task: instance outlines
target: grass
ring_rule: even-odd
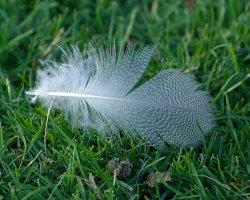
[[[84,0],[80,1],[56,1],[0,0],[0,199],[250,199],[250,50],[250,2],[246,0],[212,0],[194,1],[188,0],[120,1],[103,0],[97,1]],[[40,67],[39,60],[57,55],[57,50],[52,45],[77,44],[81,47],[85,42],[92,40],[93,36],[113,38],[121,42],[134,41],[159,44],[145,75],[148,79],[163,69],[179,68],[197,77],[201,83],[201,88],[209,92],[213,97],[213,102],[217,108],[217,126],[208,136],[204,137],[204,143],[200,148],[194,149],[176,148],[168,145],[164,152],[150,147],[142,140],[135,140],[121,135],[121,140],[102,139],[96,131],[84,132],[80,130],[72,130],[60,113],[53,113],[49,119],[46,151],[43,143],[47,111],[38,104],[30,105],[23,92],[34,86],[36,71]],[[133,163],[132,174],[125,179],[119,179],[104,167],[114,157],[128,159]],[[151,172],[171,172],[172,181],[166,182],[162,181],[150,188],[145,181]]]

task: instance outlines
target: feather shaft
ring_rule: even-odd
[[[60,92],[50,92],[42,93],[38,91],[25,91],[26,95],[33,96],[47,96],[64,97],[71,97],[91,99],[98,99],[107,100],[120,101],[135,102],[142,103],[146,103],[142,101],[133,100],[131,99],[121,98],[110,97],[102,96],[90,95],[78,93]]]
[[[42,96],[63,97],[84,98],[82,99],[98,99],[102,100],[119,101],[130,102],[148,104],[146,103],[153,105],[159,105],[158,103],[142,101],[143,100],[136,100],[125,98],[119,98],[102,96],[90,95],[78,93],[60,92],[50,92],[42,93],[38,91],[26,91],[25,94],[29,96],[33,96],[37,97]],[[199,110],[182,107],[174,106],[166,104],[164,105],[167,106],[171,106],[171,108],[181,109],[186,110],[192,112],[200,112]]]

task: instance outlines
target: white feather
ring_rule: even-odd
[[[156,147],[160,146],[166,142],[174,145],[187,147],[196,146],[201,142],[203,133],[207,134],[213,127],[213,107],[209,102],[211,97],[202,91],[199,91],[197,82],[190,76],[175,69],[164,70],[138,88],[134,89],[135,85],[141,77],[153,53],[154,46],[141,46],[129,44],[126,48],[120,48],[117,52],[115,45],[97,46],[97,48],[91,45],[87,49],[86,53],[82,55],[77,47],[72,47],[71,50],[63,51],[62,63],[58,63],[54,61],[43,61],[44,70],[39,70],[37,77],[37,86],[34,90],[26,92],[27,95],[37,96],[45,107],[49,107],[54,97],[53,108],[62,110],[66,118],[74,127],[97,129],[104,134],[114,132],[114,130],[121,129],[135,137],[138,133]]]

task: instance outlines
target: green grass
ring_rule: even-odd
[[[198,1],[192,10],[183,0],[121,1],[101,0],[96,2],[88,0],[57,1],[0,0],[0,199],[151,199],[250,199],[250,30],[250,2],[246,0],[206,0]],[[213,97],[213,102],[217,108],[217,126],[204,140],[204,144],[198,149],[180,149],[167,145],[165,152],[149,147],[143,140],[135,140],[121,135],[121,140],[102,139],[96,131],[88,132],[72,129],[60,112],[51,114],[48,124],[47,146],[45,152],[44,137],[47,111],[38,104],[30,105],[23,92],[35,86],[36,71],[40,67],[39,60],[59,55],[56,48],[50,48],[53,41],[60,45],[69,44],[78,44],[81,48],[84,43],[93,39],[93,37],[106,37],[115,39],[121,42],[136,41],[159,44],[145,75],[148,79],[163,69],[179,68],[197,77],[202,89],[207,90]],[[106,164],[114,157],[131,160],[133,166],[131,176],[120,181],[111,172],[105,169]],[[146,179],[150,172],[172,172],[171,182],[163,181],[152,188],[147,187]],[[94,176],[94,182],[90,180]]]

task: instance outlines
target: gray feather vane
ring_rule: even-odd
[[[179,70],[173,69],[164,70],[137,88],[134,87],[142,75],[149,62],[154,50],[154,46],[143,46],[130,44],[125,48],[121,47],[118,51],[114,45],[96,46],[89,44],[84,54],[74,45],[69,51],[63,51],[61,64],[55,61],[46,61],[42,62],[44,69],[37,72],[37,86],[32,90],[26,92],[26,95],[36,96],[33,98],[38,98],[43,105],[48,108],[53,100],[53,108],[62,110],[67,120],[75,127],[86,129],[96,129],[104,135],[117,132],[119,129],[135,137],[139,134],[146,140],[157,148],[166,143],[187,147],[196,146],[201,143],[203,135],[208,133],[214,127],[213,108],[210,102],[211,98],[206,92],[198,90],[199,85],[192,77],[184,73]]]

